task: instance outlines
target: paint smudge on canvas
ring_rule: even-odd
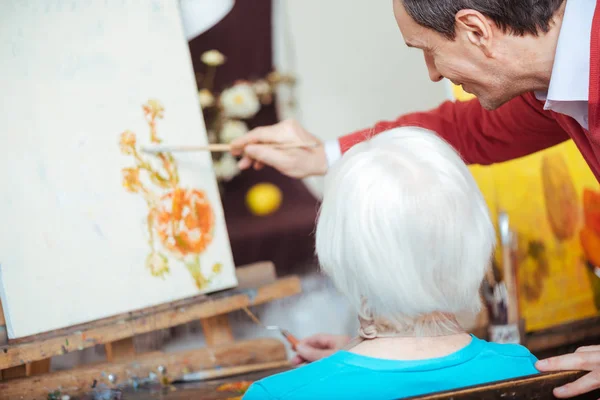
[[[119,146],[122,154],[129,156],[133,159],[135,165],[122,169],[122,185],[127,191],[141,195],[148,206],[147,222],[148,243],[150,251],[146,259],[146,266],[153,276],[163,277],[170,272],[170,259],[175,260],[186,267],[191,275],[198,289],[204,289],[221,272],[221,268],[213,267],[208,275],[202,271],[200,260],[201,255],[212,242],[215,228],[215,216],[211,205],[204,191],[196,188],[181,188],[177,164],[171,153],[160,153],[146,157],[141,154],[136,147],[137,137],[134,132],[127,130],[120,134]],[[164,118],[164,107],[156,100],[151,99],[141,107],[149,129],[149,139],[151,143],[162,143],[157,131],[157,121]]]

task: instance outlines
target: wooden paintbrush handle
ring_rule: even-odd
[[[300,341],[294,336],[292,334],[285,330],[282,330],[282,333],[286,339],[291,345],[293,350],[296,350],[296,346],[298,345]]]
[[[210,144],[201,146],[183,145],[164,145],[160,144],[145,146],[141,147],[143,152],[157,153],[162,152],[162,153],[175,152],[196,152],[200,151],[221,152],[227,152],[231,151],[231,146],[228,144],[219,143],[217,144]],[[319,142],[291,142],[289,143],[261,143],[261,145],[270,146],[280,149],[307,148],[313,148],[318,146]]]

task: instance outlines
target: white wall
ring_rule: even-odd
[[[407,112],[428,109],[436,106],[445,98],[447,87],[442,83],[432,83],[429,79],[421,51],[406,46],[394,18],[391,0],[274,0],[275,59],[277,67],[284,71],[294,72],[299,80],[296,90],[297,108],[295,115],[308,130],[325,141],[371,125],[382,119],[392,119]],[[319,193],[320,180],[306,182]]]

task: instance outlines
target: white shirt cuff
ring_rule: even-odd
[[[334,139],[335,140],[329,140],[325,142],[324,147],[325,152],[328,165],[330,168],[336,161],[340,159],[342,155],[340,146],[338,140]]]

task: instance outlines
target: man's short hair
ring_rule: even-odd
[[[486,203],[470,171],[458,154],[451,146],[432,132],[420,128],[404,127],[387,131],[354,146],[332,166],[325,179],[324,194],[316,229],[316,251],[322,268],[341,292],[345,294],[359,313],[363,310],[363,299],[374,317],[382,318],[397,326],[407,327],[419,317],[436,313],[476,312],[480,307],[479,289],[486,270],[490,265],[496,238]]]
[[[492,19],[503,31],[518,35],[531,34],[537,35],[540,31],[545,32],[549,30],[552,17],[564,0],[394,0],[402,2],[407,13],[419,24],[440,33],[449,39],[455,39],[455,14],[462,9],[473,9]]]

